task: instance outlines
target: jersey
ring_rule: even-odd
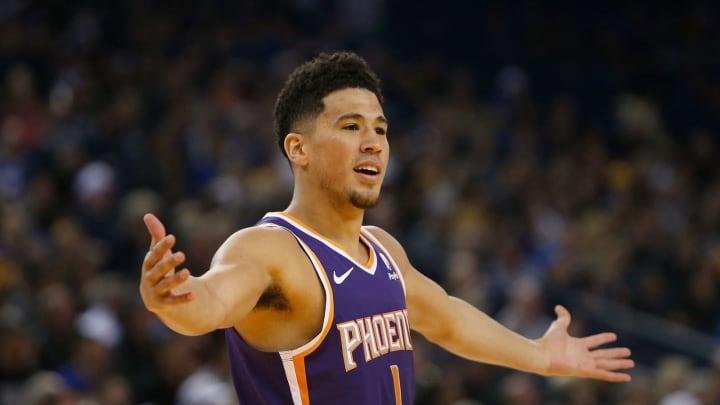
[[[368,248],[369,258],[367,263],[357,263],[339,246],[286,213],[267,213],[257,225],[285,228],[293,235],[310,260],[325,292],[325,312],[321,331],[306,344],[293,350],[278,352],[258,351],[245,342],[233,327],[226,329],[225,333],[234,384],[241,404],[348,405],[414,404],[414,369],[411,337],[405,298],[405,287],[401,273],[389,254],[374,236],[363,227],[359,240]]]

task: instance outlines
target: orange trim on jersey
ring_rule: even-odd
[[[403,274],[399,267],[389,252],[379,240],[379,239],[368,230],[364,228],[361,228],[361,234],[368,238],[369,240],[373,241],[380,250],[385,254],[391,265],[398,274],[404,292],[407,295],[406,287]]]
[[[309,246],[289,229],[282,225],[273,223],[265,223],[260,226],[277,227],[287,230],[294,237],[308,257],[314,270],[320,279],[324,291],[326,296],[326,307],[323,313],[323,323],[322,330],[306,344],[296,349],[283,352],[284,353],[292,354],[292,361],[301,401],[301,405],[309,405],[309,392],[304,358],[315,351],[319,345],[323,343],[329,332],[334,320],[334,298],[331,284],[326,271],[320,260]]]
[[[313,256],[313,263],[317,263],[320,271],[316,271],[321,276],[324,281],[323,286],[326,294],[328,294],[328,304],[330,305],[328,313],[329,315],[327,322],[323,327],[318,339],[314,344],[294,357],[302,356],[303,357],[315,350],[327,335],[331,327],[334,317],[334,299],[331,284],[326,272],[322,264],[315,254],[308,246],[306,251]]]
[[[277,215],[283,217],[283,216],[301,225],[308,231],[318,238],[335,247],[345,253],[348,257],[352,258],[352,256],[340,245],[336,242],[324,236],[316,231],[311,227],[305,223],[301,220],[285,212],[273,212],[269,214]],[[369,256],[367,262],[363,267],[369,268],[371,267],[374,259],[374,252],[371,246],[365,238],[361,235],[360,241],[367,247],[369,252]]]
[[[376,259],[374,258],[375,254],[371,244],[367,241],[365,237],[361,234],[360,237],[360,241],[366,246],[369,253],[368,261],[367,262],[364,266],[367,268],[371,268],[372,264]]]
[[[329,306],[327,310],[327,322],[324,322],[322,331],[314,339],[313,344],[293,356],[293,362],[296,374],[301,400],[303,405],[309,405],[309,393],[304,359],[322,344],[330,330],[334,319],[334,301],[332,289],[327,273],[322,264],[310,247],[305,244],[301,239],[297,238],[298,242],[301,243],[306,254],[311,255],[311,261],[316,272],[321,278],[321,283],[327,297],[326,301]]]
[[[307,377],[305,367],[304,357],[297,356],[293,358],[293,362],[297,379],[300,395],[302,405],[310,405],[309,396],[309,391],[307,381]]]

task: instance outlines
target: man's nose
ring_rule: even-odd
[[[363,135],[363,141],[361,145],[361,151],[368,153],[377,153],[383,150],[383,136],[376,133],[374,129],[368,129]]]

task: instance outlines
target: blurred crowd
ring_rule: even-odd
[[[448,289],[527,337],[538,338],[553,319],[552,305],[566,304],[574,316],[572,333],[579,335],[613,329],[635,353],[634,381],[617,385],[582,380],[548,379],[461,360],[415,337],[419,405],[525,404],[720,404],[720,356],[698,354],[698,342],[720,340],[720,62],[718,5],[699,1],[646,10],[637,5],[539,6],[526,2],[459,2],[452,8],[428,1],[278,0],[259,2],[203,1],[172,4],[140,0],[112,3],[0,0],[0,404],[122,404],[234,405],[222,334],[188,338],[171,332],[141,305],[137,285],[149,239],[141,218],[146,211],[158,214],[186,253],[188,268],[196,275],[205,271],[217,246],[235,230],[253,224],[267,211],[282,210],[289,201],[293,177],[274,143],[272,109],[276,93],[292,68],[321,51],[352,49],[365,56],[384,82],[392,158],[380,204],[367,213],[367,222],[386,228],[404,244],[414,265]],[[616,323],[620,316],[660,320],[648,329],[645,322]],[[586,297],[615,305],[599,314]],[[693,332],[676,334],[671,346],[662,339],[675,329]]]

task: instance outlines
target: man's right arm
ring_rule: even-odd
[[[153,312],[169,327],[178,333],[186,335],[198,335],[207,333],[219,328],[231,327],[237,324],[253,309],[261,295],[272,282],[269,269],[271,265],[267,260],[273,256],[262,254],[263,247],[272,246],[272,232],[262,228],[247,228],[232,235],[223,243],[216,253],[209,270],[199,277],[192,276],[188,269],[175,270],[185,259],[183,252],[171,252],[176,240],[173,235],[166,235],[163,224],[152,214],[147,214],[144,219],[152,239],[150,249],[143,263],[140,290],[143,301],[148,309]]]

